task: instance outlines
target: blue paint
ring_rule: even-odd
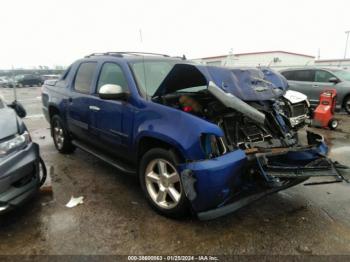
[[[244,166],[247,160],[245,153],[241,150],[237,150],[213,159],[194,162],[186,164],[181,164],[179,167],[180,172],[186,169],[191,169],[197,181],[195,185],[195,189],[197,193],[197,198],[192,203],[193,209],[197,212],[214,208],[220,205],[228,197],[236,192],[239,192],[242,186],[242,177],[244,173]]]
[[[243,180],[246,169],[247,158],[243,150],[237,150],[213,159],[208,159],[208,150],[203,150],[201,143],[201,135],[206,134],[221,137],[225,135],[217,125],[183,111],[154,102],[146,96],[135,79],[130,66],[132,62],[139,62],[143,59],[155,60],[155,58],[104,56],[94,56],[77,61],[71,66],[66,78],[57,82],[55,86],[43,85],[43,106],[46,117],[50,121],[49,111],[54,108],[58,111],[68,129],[74,136],[94,144],[115,155],[125,159],[136,166],[139,162],[138,155],[140,142],[149,138],[157,139],[175,148],[186,162],[178,166],[180,171],[187,169],[191,170],[196,179],[195,188],[197,196],[192,202],[193,209],[197,212],[208,210],[223,205],[234,195],[238,195],[242,191],[254,191],[256,186]],[[206,85],[210,82],[214,82],[220,88],[235,95],[245,101],[257,101],[262,103],[273,100],[281,96],[287,87],[287,82],[279,73],[266,69],[262,70],[254,69],[242,70],[190,64],[187,62],[170,58],[156,58],[156,60],[172,61],[175,65],[170,73],[162,83],[156,94],[160,95],[174,90],[178,87],[174,83],[171,91],[168,83],[169,79],[174,79],[179,71],[188,70],[200,75],[198,84]],[[97,83],[102,67],[105,62],[114,63],[120,67],[126,79],[129,96],[128,101],[101,100],[97,94]],[[96,62],[96,70],[93,76],[90,89],[86,94],[79,93],[74,90],[75,75],[80,65],[85,62]],[[317,149],[312,149],[301,152],[289,152],[287,156],[287,162],[303,162],[316,158],[321,154],[326,154],[328,149],[325,144],[321,144]],[[282,117],[275,113],[278,122],[285,132],[287,128]],[[96,112],[88,111],[91,105],[100,107],[100,111]],[[206,141],[205,149],[210,147],[210,141]],[[263,176],[268,180],[268,175],[263,172]]]

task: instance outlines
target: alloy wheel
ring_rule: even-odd
[[[174,166],[169,162],[163,159],[154,159],[147,165],[145,177],[146,186],[148,193],[155,204],[162,208],[167,209],[173,208],[178,205],[180,201],[182,193],[182,189],[179,174]]]
[[[56,144],[58,148],[58,149],[62,149],[64,144],[64,132],[63,128],[59,122],[60,121],[56,121],[54,122],[53,131],[53,136]]]
[[[346,110],[348,112],[350,112],[350,99],[348,99],[345,104]]]

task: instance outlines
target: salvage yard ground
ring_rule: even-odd
[[[230,215],[213,221],[201,222],[194,218],[182,220],[171,220],[156,214],[146,203],[136,178],[121,174],[112,167],[80,150],[71,155],[60,155],[55,149],[49,133],[49,126],[42,115],[41,108],[40,87],[18,89],[18,97],[28,111],[28,116],[25,120],[34,141],[40,144],[42,157],[46,163],[52,185],[52,192],[43,192],[21,208],[0,217],[0,255],[11,254],[130,254],[151,255],[164,254],[214,255],[233,254],[350,254],[350,186],[344,183],[313,186],[300,185],[270,196]],[[331,157],[350,166],[350,116],[343,114],[336,115],[342,121],[337,131],[317,130],[323,134],[331,149]],[[84,204],[71,209],[64,206],[72,197],[84,196]],[[0,89],[8,102],[13,100],[12,89]]]

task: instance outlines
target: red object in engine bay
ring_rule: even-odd
[[[192,112],[193,110],[194,109],[190,106],[184,106],[183,109],[183,111],[188,112]]]

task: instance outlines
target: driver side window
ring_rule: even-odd
[[[101,87],[102,86],[107,84],[111,84],[118,85],[122,87],[125,92],[128,88],[126,79],[122,70],[120,66],[114,63],[104,63],[102,67],[99,78],[97,86],[97,93]]]
[[[326,71],[322,70],[316,70],[315,78],[315,82],[326,82],[328,83],[330,78],[334,77],[335,76],[330,73]]]

